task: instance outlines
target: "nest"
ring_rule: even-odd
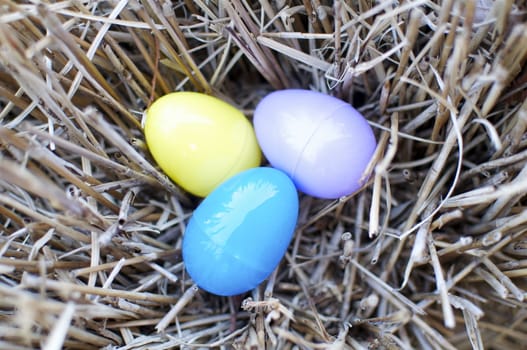
[[[0,10],[0,348],[9,349],[168,349],[172,348],[383,349],[517,349],[526,347],[527,212],[524,207],[527,187],[527,115],[526,86],[527,28],[522,7],[510,1],[334,1],[171,1],[137,0],[45,2],[2,0]],[[215,95],[243,110],[249,119],[258,101],[270,91],[293,87],[322,91],[350,102],[367,117],[379,141],[369,184],[356,194],[336,201],[319,200],[301,194],[300,220],[286,256],[270,278],[248,294],[230,298],[214,296],[196,288],[184,270],[180,249],[186,223],[199,201],[181,190],[160,171],[145,146],[141,125],[142,113],[154,99],[172,91],[198,91]]]

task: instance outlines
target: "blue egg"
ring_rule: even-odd
[[[284,255],[292,238],[298,217],[298,195],[292,180],[284,173],[277,169],[260,167],[247,170],[232,177],[220,185],[204,199],[194,212],[184,235],[182,250],[185,266],[190,276],[199,287],[213,294],[225,296],[237,295],[253,289],[269,276],[277,266]]]

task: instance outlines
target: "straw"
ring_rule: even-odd
[[[168,349],[172,348],[381,349],[518,349],[526,347],[527,212],[525,204],[527,161],[527,72],[527,31],[525,8],[513,1],[302,1],[167,1],[137,0],[95,1],[26,1],[0,0],[0,349]],[[218,297],[199,289],[186,273],[180,250],[187,222],[199,202],[162,173],[149,153],[141,125],[144,112],[155,99],[173,91],[196,91],[214,95],[236,106],[251,119],[255,106],[266,93],[290,87],[316,90],[348,101],[365,116],[377,135],[378,147],[364,177],[366,184],[357,193],[335,200],[320,200],[300,193],[300,215],[295,235],[282,262],[263,284],[240,297]]]

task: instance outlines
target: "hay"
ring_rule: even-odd
[[[527,346],[526,282],[527,266],[525,193],[527,189],[527,117],[526,84],[527,30],[524,9],[507,0],[382,2],[361,1],[163,1],[145,0],[44,2],[1,0],[0,5],[0,305],[0,347],[7,349],[156,349],[210,347],[309,349],[518,349]],[[310,88],[343,98],[361,110],[374,127],[379,142],[370,183],[358,194],[332,202],[302,196],[300,222],[287,256],[270,279],[250,294],[237,298],[220,298],[198,290],[185,273],[180,254],[182,233],[197,201],[177,188],[160,172],[146,150],[141,129],[142,112],[155,98],[174,90],[203,91],[230,101],[250,116],[256,104],[267,92],[288,87]]]

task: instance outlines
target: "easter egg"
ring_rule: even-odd
[[[298,189],[305,193],[319,198],[332,199],[351,194],[361,188],[368,176],[363,176],[377,145],[373,131],[363,116],[349,104],[332,96],[308,90],[291,89],[273,92],[262,99],[256,107],[253,120],[257,139],[264,154],[272,166],[285,172],[292,178]]]
[[[184,263],[189,275],[199,287],[213,294],[225,296],[237,295],[253,289],[269,276],[277,266],[284,255],[293,235],[298,215],[298,196],[295,186],[289,177],[278,169],[261,167],[247,170],[236,175],[224,182],[205,198],[193,213],[184,235],[182,249]]]
[[[203,197],[209,193],[218,185],[231,176],[249,168],[259,166],[261,159],[261,155],[252,126],[245,116],[236,108],[217,98],[200,93],[190,92],[174,92],[157,99],[146,111],[144,130],[147,145],[153,157],[159,166],[173,181],[192,194]]]

